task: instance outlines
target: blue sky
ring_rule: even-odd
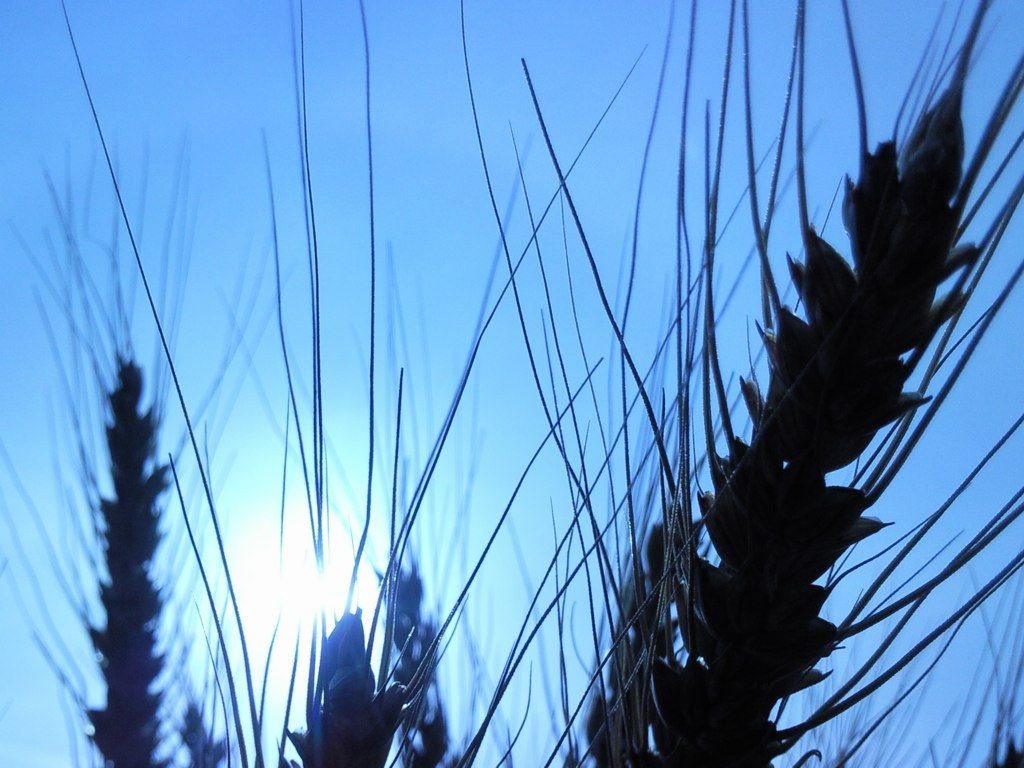
[[[275,325],[269,198],[263,147],[266,141],[280,236],[286,333],[305,405],[310,392],[309,314],[289,3],[68,2],[69,13],[146,266],[158,275],[165,255],[182,298],[164,309],[178,327],[173,350],[189,406],[198,409],[208,390],[216,394],[198,418],[234,560],[258,605],[272,585],[261,562],[274,556],[284,448],[284,375]],[[368,3],[379,291],[377,384],[378,472],[370,563],[381,564],[399,367],[405,368],[404,483],[411,488],[455,387],[480,310],[497,296],[487,283],[497,251],[497,231],[485,187],[463,68],[458,4],[418,2],[392,6]],[[98,418],[90,376],[76,366],[58,308],[32,258],[54,282],[62,235],[45,176],[74,208],[84,261],[109,300],[109,253],[116,238],[120,280],[133,286],[136,272],[113,210],[112,193],[58,3],[14,0],[0,7],[0,251],[5,274],[1,282],[0,439],[52,538],[66,539],[60,486],[74,483],[73,431],[56,359],[76,374],[75,407]],[[541,209],[557,188],[519,63],[526,58],[562,165],[574,156],[637,56],[640,62],[569,181],[613,300],[632,232],[636,192],[669,18],[667,3],[467,3],[468,50],[484,144],[499,211],[513,201],[507,230],[514,257],[530,234],[511,135],[519,146],[532,207]],[[305,12],[309,152],[323,270],[324,380],[338,558],[342,561],[365,498],[369,238],[363,55],[358,5],[308,2]],[[546,428],[512,304],[504,302],[489,330],[415,540],[436,604],[446,610]],[[917,454],[874,514],[895,522],[893,538],[936,507],[1020,410],[1022,301],[1015,295]],[[10,562],[0,581],[0,612],[5,616],[0,664],[0,741],[11,761],[28,767],[67,765],[69,751],[57,683],[35,647],[13,596],[15,580],[27,596],[25,561],[41,564],[45,551],[11,472],[6,474],[2,502],[18,536],[0,526],[0,555]],[[636,304],[626,336],[638,360],[651,360],[673,266],[676,159],[688,8],[679,7],[640,215]],[[844,251],[840,217],[826,212],[844,173],[856,171],[856,112],[838,3],[815,3],[810,11],[808,61],[809,193],[814,221]],[[938,11],[935,3],[870,0],[853,8],[873,142],[887,136]],[[510,537],[502,536],[479,579],[465,620],[494,675],[525,610],[524,587]],[[590,362],[609,357],[612,339],[570,225],[574,294],[567,292],[558,204],[542,230],[549,268],[557,271],[554,325],[574,349],[569,378],[584,379],[568,302],[575,299]],[[793,16],[790,2],[752,4],[755,135],[758,155],[768,149],[781,111]],[[538,579],[552,550],[552,520],[569,500],[557,456],[549,448],[517,497],[512,518],[528,579]],[[1020,50],[1024,5],[997,1],[964,105],[969,147]],[[686,149],[696,201],[702,188],[704,103],[717,111],[727,6],[705,1],[699,16],[691,123]],[[960,530],[971,531],[1015,489],[1024,446],[1010,443],[929,550]],[[754,274],[746,274],[719,331],[725,369],[743,371],[756,344]],[[726,210],[740,200],[747,178],[737,89],[731,101],[722,195]],[[188,590],[195,582],[174,511],[165,561],[182,570],[167,582],[191,632],[200,630]],[[738,274],[751,242],[745,201],[719,244],[719,278],[725,286]],[[521,273],[525,310],[535,349],[542,349],[550,321],[535,263]],[[772,251],[781,276],[786,252],[799,253],[793,190],[782,198]],[[1018,261],[1019,221],[977,296],[982,308]],[[158,358],[151,321],[136,285],[132,319],[134,343],[146,362]],[[85,641],[43,569],[44,599],[77,654]],[[301,540],[303,513],[294,451],[286,484],[290,536]],[[1012,531],[977,568],[978,580],[1020,546]],[[166,448],[178,446],[183,426],[174,398],[166,392]],[[542,697],[535,694],[529,744],[549,738]],[[526,677],[510,697],[510,722],[526,701]],[[472,685],[470,670],[446,671],[454,691]],[[603,416],[610,377],[607,363],[597,376]],[[184,463],[191,502],[203,517],[190,464]],[[594,463],[598,423],[591,407],[588,455]],[[976,633],[962,641],[968,655],[983,647]],[[52,352],[47,327],[57,329],[59,356]],[[265,618],[253,619],[256,636],[267,631]],[[940,685],[961,684],[955,669]],[[965,577],[950,599],[970,588]]]

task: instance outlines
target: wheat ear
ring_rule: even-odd
[[[405,686],[411,685],[419,669],[428,667],[431,671],[420,695],[409,706],[410,710],[400,731],[399,752],[403,768],[436,768],[457,763],[456,755],[449,757],[449,738],[445,713],[436,672],[436,625],[422,612],[423,586],[417,566],[413,563],[398,575],[396,595],[394,646],[399,655],[393,674],[396,681]]]
[[[108,396],[111,418],[106,430],[114,495],[99,502],[104,527],[104,551],[108,577],[100,583],[100,598],[106,618],[105,626],[90,628],[91,639],[98,656],[107,691],[106,707],[87,712],[94,729],[93,740],[107,763],[116,766],[163,766],[156,756],[160,740],[159,713],[162,696],[154,689],[164,661],[157,649],[156,628],[163,603],[150,574],[150,564],[160,540],[158,498],[167,486],[166,467],[154,463],[157,418],[152,410],[140,411],[142,376],[139,367],[123,359],[118,363],[117,385]]]
[[[376,693],[374,676],[367,659],[361,612],[343,615],[323,645],[316,685],[316,696],[307,732],[288,732],[288,736],[300,757],[302,768],[384,768],[396,730],[402,717],[406,696],[405,687],[396,683]]]
[[[783,749],[772,714],[779,701],[823,679],[814,666],[835,649],[836,627],[818,615],[829,591],[817,582],[850,546],[877,531],[883,523],[864,515],[870,500],[860,488],[827,484],[825,476],[854,462],[882,428],[910,413],[923,399],[904,390],[914,359],[960,304],[960,295],[936,300],[938,286],[956,271],[971,264],[977,250],[956,250],[961,211],[950,202],[960,190],[964,151],[960,107],[968,44],[951,85],[922,117],[901,150],[890,140],[864,156],[859,180],[847,186],[843,215],[851,239],[852,267],[807,223],[806,200],[802,196],[804,263],[790,262],[792,276],[805,308],[806,320],[783,307],[777,315],[777,331],[765,334],[771,377],[765,397],[751,381],[743,385],[754,429],[749,444],[731,435],[726,456],[716,456],[713,443],[708,446],[714,491],[700,497],[704,524],[720,562],[697,557],[692,582],[679,581],[677,603],[688,656],[685,662],[661,659],[654,667],[655,700],[666,729],[658,746],[666,765],[764,768]]]

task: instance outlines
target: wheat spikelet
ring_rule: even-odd
[[[110,498],[102,500],[100,505],[104,526],[104,551],[108,577],[100,584],[100,598],[106,618],[105,626],[90,628],[90,636],[99,658],[101,671],[107,687],[106,707],[88,711],[94,730],[93,740],[109,765],[137,768],[165,765],[155,755],[160,741],[159,724],[160,694],[154,689],[164,661],[156,646],[156,626],[163,602],[148,570],[160,538],[157,499],[166,486],[166,468],[154,462],[157,419],[153,411],[141,411],[142,373],[132,362],[120,360],[117,370],[117,386],[109,393],[111,419],[106,431],[114,493]]]
[[[906,361],[923,350],[961,302],[957,294],[936,301],[938,285],[977,256],[977,250],[956,248],[961,210],[950,203],[960,188],[964,152],[960,108],[968,44],[953,82],[921,118],[904,148],[887,141],[863,158],[859,181],[848,184],[843,212],[851,240],[852,266],[807,224],[805,203],[803,231],[806,258],[789,266],[805,308],[806,320],[784,307],[777,315],[777,332],[765,334],[771,377],[765,396],[750,381],[743,386],[754,429],[749,444],[733,436],[725,456],[715,456],[713,443],[708,445],[714,491],[699,498],[704,524],[720,562],[696,557],[692,582],[680,581],[677,590],[681,631],[689,653],[685,662],[662,658],[654,666],[654,696],[665,730],[658,744],[662,765],[762,768],[788,747],[779,737],[772,713],[779,701],[823,679],[813,666],[834,650],[837,628],[819,616],[829,590],[817,582],[850,546],[877,531],[883,523],[864,515],[871,501],[860,488],[827,484],[826,475],[855,461],[880,430],[919,406],[923,398],[903,391],[913,366]]]
[[[405,686],[411,685],[419,669],[427,665],[434,666],[432,656],[437,636],[436,626],[422,613],[423,585],[417,567],[413,564],[399,574],[396,592],[394,645],[399,654],[393,674],[396,681]],[[438,768],[455,762],[454,758],[446,762],[449,751],[449,741],[444,707],[436,675],[431,674],[418,703],[411,706],[412,710],[403,723],[399,736],[401,761],[405,768]]]
[[[376,691],[374,676],[368,663],[361,614],[349,614],[340,620],[325,644],[317,680],[317,700],[306,732],[288,734],[300,757],[304,768],[383,768],[397,735],[398,757],[406,768],[438,768],[456,762],[449,755],[448,734],[444,710],[434,670],[437,632],[432,622],[421,613],[423,590],[417,568],[413,566],[398,573],[393,602],[394,631],[391,639],[399,655],[390,672],[393,682],[382,681],[382,688]],[[425,676],[417,685],[417,675]]]
[[[202,709],[195,701],[189,700],[183,717],[180,730],[181,740],[187,752],[190,768],[217,768],[224,763],[227,753],[227,740],[213,737],[207,727],[207,722]]]
[[[406,699],[405,687],[396,683],[376,693],[374,677],[367,659],[361,613],[343,615],[324,644],[316,684],[316,698],[307,731],[287,734],[300,757],[302,768],[381,768],[385,765]]]

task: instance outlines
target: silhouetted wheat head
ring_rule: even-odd
[[[188,763],[191,768],[217,768],[223,764],[227,756],[227,745],[224,739],[211,736],[208,725],[209,718],[204,716],[202,709],[192,701],[188,703],[182,721],[180,732],[181,740],[184,745],[188,755]]]
[[[803,723],[780,730],[780,705],[828,676],[817,665],[855,635],[882,620],[878,614],[857,622],[856,610],[839,627],[820,617],[840,559],[851,547],[879,530],[884,523],[865,514],[905,458],[892,440],[882,461],[864,453],[881,431],[899,425],[903,431],[929,398],[906,385],[944,325],[963,308],[968,275],[999,235],[1020,199],[1020,181],[980,245],[963,242],[964,219],[979,170],[1021,87],[1019,64],[995,110],[987,133],[965,171],[961,103],[975,41],[988,4],[982,3],[955,61],[950,81],[922,112],[906,142],[882,141],[873,152],[863,145],[859,178],[847,182],[842,212],[850,243],[849,262],[809,224],[803,174],[802,97],[804,62],[803,6],[797,22],[798,178],[805,256],[788,264],[802,305],[800,314],[781,304],[773,275],[763,272],[765,302],[770,308],[762,333],[769,369],[768,387],[741,378],[741,391],[752,425],[749,440],[734,432],[717,357],[711,280],[715,233],[706,237],[703,342],[704,437],[714,491],[699,494],[700,520],[690,521],[685,500],[670,499],[661,523],[652,532],[643,595],[662,589],[660,619],[646,610],[628,614],[630,650],[615,657],[622,668],[641,671],[624,693],[611,674],[614,702],[599,698],[592,707],[588,729],[597,765],[766,768],[804,733],[857,703],[889,677],[883,674],[852,694],[853,678]],[[829,483],[834,473],[860,460],[864,464],[851,485]],[[898,608],[915,604],[936,585],[933,581],[898,602]],[[723,439],[717,440],[711,414],[717,409]],[[939,297],[939,286],[956,276],[955,288]],[[697,549],[705,533],[712,552]]]
[[[914,367],[907,358],[920,355],[962,302],[958,292],[936,300],[939,284],[978,259],[976,247],[957,248],[961,204],[950,207],[960,188],[964,150],[960,108],[966,57],[955,81],[923,116],[908,142],[899,152],[891,140],[864,157],[861,177],[847,188],[843,214],[851,239],[852,267],[804,222],[805,261],[790,264],[807,319],[782,306],[776,331],[765,334],[772,374],[765,394],[752,382],[744,382],[744,397],[754,426],[749,444],[736,435],[727,435],[727,453],[713,456],[710,465],[715,490],[699,497],[703,521],[719,560],[716,564],[690,550],[689,577],[678,581],[676,602],[688,654],[685,662],[663,658],[654,665],[654,696],[665,725],[660,750],[674,766],[763,766],[786,747],[774,725],[771,714],[778,701],[818,682],[824,676],[813,667],[839,644],[838,629],[818,616],[829,591],[818,582],[851,546],[880,529],[882,522],[864,515],[872,501],[862,488],[827,484],[827,475],[856,461],[879,432],[925,402],[923,396],[903,390]]]
[[[149,570],[160,538],[158,497],[167,487],[166,468],[155,461],[157,421],[153,410],[142,410],[142,373],[134,363],[122,360],[117,367],[117,385],[109,392],[110,420],[106,430],[114,495],[100,503],[104,526],[104,548],[107,576],[100,586],[100,598],[105,614],[105,623],[89,630],[107,687],[106,706],[89,712],[94,730],[93,739],[106,760],[116,766],[161,766],[158,756],[161,693],[155,689],[164,663],[155,638],[162,601]]]
[[[337,624],[324,645],[317,675],[317,695],[307,731],[288,734],[304,765],[320,768],[372,768],[385,765],[398,730],[398,757],[405,768],[441,768],[448,756],[448,737],[440,691],[432,673],[418,696],[410,695],[414,681],[422,669],[432,669],[435,662],[425,655],[435,652],[436,631],[427,617],[421,613],[422,587],[417,570],[413,568],[399,574],[394,605],[394,647],[398,657],[391,673],[395,681],[378,691],[367,657],[361,612],[344,616]]]

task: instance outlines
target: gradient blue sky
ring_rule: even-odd
[[[286,331],[305,404],[310,390],[307,290],[289,3],[68,2],[70,17],[147,267],[158,274],[166,252],[183,299],[168,310],[176,322],[175,354],[189,406],[197,409],[210,388],[217,394],[199,418],[234,561],[258,606],[271,588],[282,471],[285,388],[274,320],[270,219],[263,142],[268,146],[282,250]],[[411,487],[458,378],[487,289],[497,238],[475,139],[463,64],[457,3],[368,3],[379,269],[378,478],[388,478],[398,367],[406,370],[405,484]],[[55,327],[62,361],[81,378],[74,386],[76,407],[97,415],[88,372],[75,364],[57,303],[24,246],[58,285],[52,253],[62,251],[59,221],[44,178],[49,174],[61,199],[72,203],[84,261],[109,299],[109,252],[118,228],[109,181],[57,1],[9,0],[0,7],[0,333],[0,440],[53,538],[66,539],[60,485],[74,482],[73,432],[46,326]],[[612,296],[632,230],[633,208],[670,12],[666,3],[467,3],[468,48],[485,147],[499,208],[504,209],[517,184],[514,132],[535,211],[556,188],[519,63],[527,59],[562,165],[574,155],[635,59],[640,63],[569,181]],[[324,379],[339,562],[348,546],[345,526],[357,526],[365,492],[368,215],[362,42],[357,5],[308,2],[305,12],[309,149],[323,267]],[[446,609],[545,429],[513,306],[505,301],[488,335],[416,539],[435,603]],[[30,509],[5,466],[1,552],[10,562],[0,581],[0,738],[5,762],[33,768],[67,765],[70,752],[57,682],[34,645],[13,593],[19,585],[36,623],[40,616],[26,578],[26,560],[39,566],[45,600],[75,655],[87,648],[75,618],[55,595]],[[895,522],[893,538],[935,507],[1021,409],[1023,303],[1015,295],[945,411],[875,514]],[[662,320],[674,251],[674,192],[687,9],[679,7],[641,212],[636,304],[627,335],[637,359],[649,361]],[[811,3],[808,54],[809,195],[820,226],[843,173],[856,171],[856,113],[838,2]],[[866,87],[871,143],[886,137],[938,11],[937,3],[872,0],[852,4]],[[477,585],[467,617],[489,676],[495,676],[526,602],[510,538],[502,536]],[[780,114],[792,29],[792,3],[755,2],[752,14],[757,153],[767,149]],[[551,552],[552,518],[568,502],[564,474],[550,449],[525,486],[512,515],[530,578],[538,578]],[[1024,3],[1004,0],[995,6],[965,106],[969,146],[1021,48]],[[727,5],[705,1],[699,18],[688,158],[693,170],[691,200],[700,200],[705,99],[717,110]],[[960,530],[971,531],[1017,487],[1024,447],[1013,441],[931,546]],[[723,367],[743,371],[755,342],[752,271],[721,325]],[[610,353],[610,335],[571,228],[569,246],[583,336],[593,360]],[[576,350],[556,204],[543,231],[549,269],[558,270],[555,325]],[[729,210],[744,190],[745,158],[735,89],[725,154],[722,204]],[[198,631],[189,589],[196,583],[177,531],[164,558],[175,571],[172,588],[188,631]],[[719,245],[721,284],[733,280],[750,246],[746,202]],[[521,275],[532,342],[543,350],[546,309],[535,263]],[[776,264],[799,250],[792,190],[783,200],[772,248]],[[1021,258],[1019,221],[978,296],[980,308]],[[545,704],[535,687],[522,764],[550,737]],[[136,290],[132,336],[145,362],[156,357],[151,321]],[[293,452],[286,506],[296,541],[304,518]],[[529,234],[522,194],[516,195],[509,231],[514,256]],[[976,571],[979,579],[1021,544],[1013,532]],[[183,423],[172,396],[167,399],[167,449],[178,445]],[[122,280],[136,280],[122,231],[117,249]],[[512,729],[525,702],[525,678],[509,698]],[[380,485],[373,531],[382,536],[388,491]],[[823,230],[844,251],[839,217],[833,214]],[[447,672],[453,691],[472,685],[469,670]],[[963,685],[964,665],[938,677],[939,686]],[[977,632],[961,641],[967,659],[983,647]],[[577,385],[585,368],[576,354],[569,373]],[[266,615],[254,620],[256,637],[268,631]],[[969,577],[952,588],[950,600],[968,590]],[[950,701],[938,695],[934,711],[945,713]],[[914,732],[918,749],[931,731]],[[384,547],[370,543],[376,565]],[[608,367],[596,377],[607,391]],[[167,527],[180,529],[176,509]]]

